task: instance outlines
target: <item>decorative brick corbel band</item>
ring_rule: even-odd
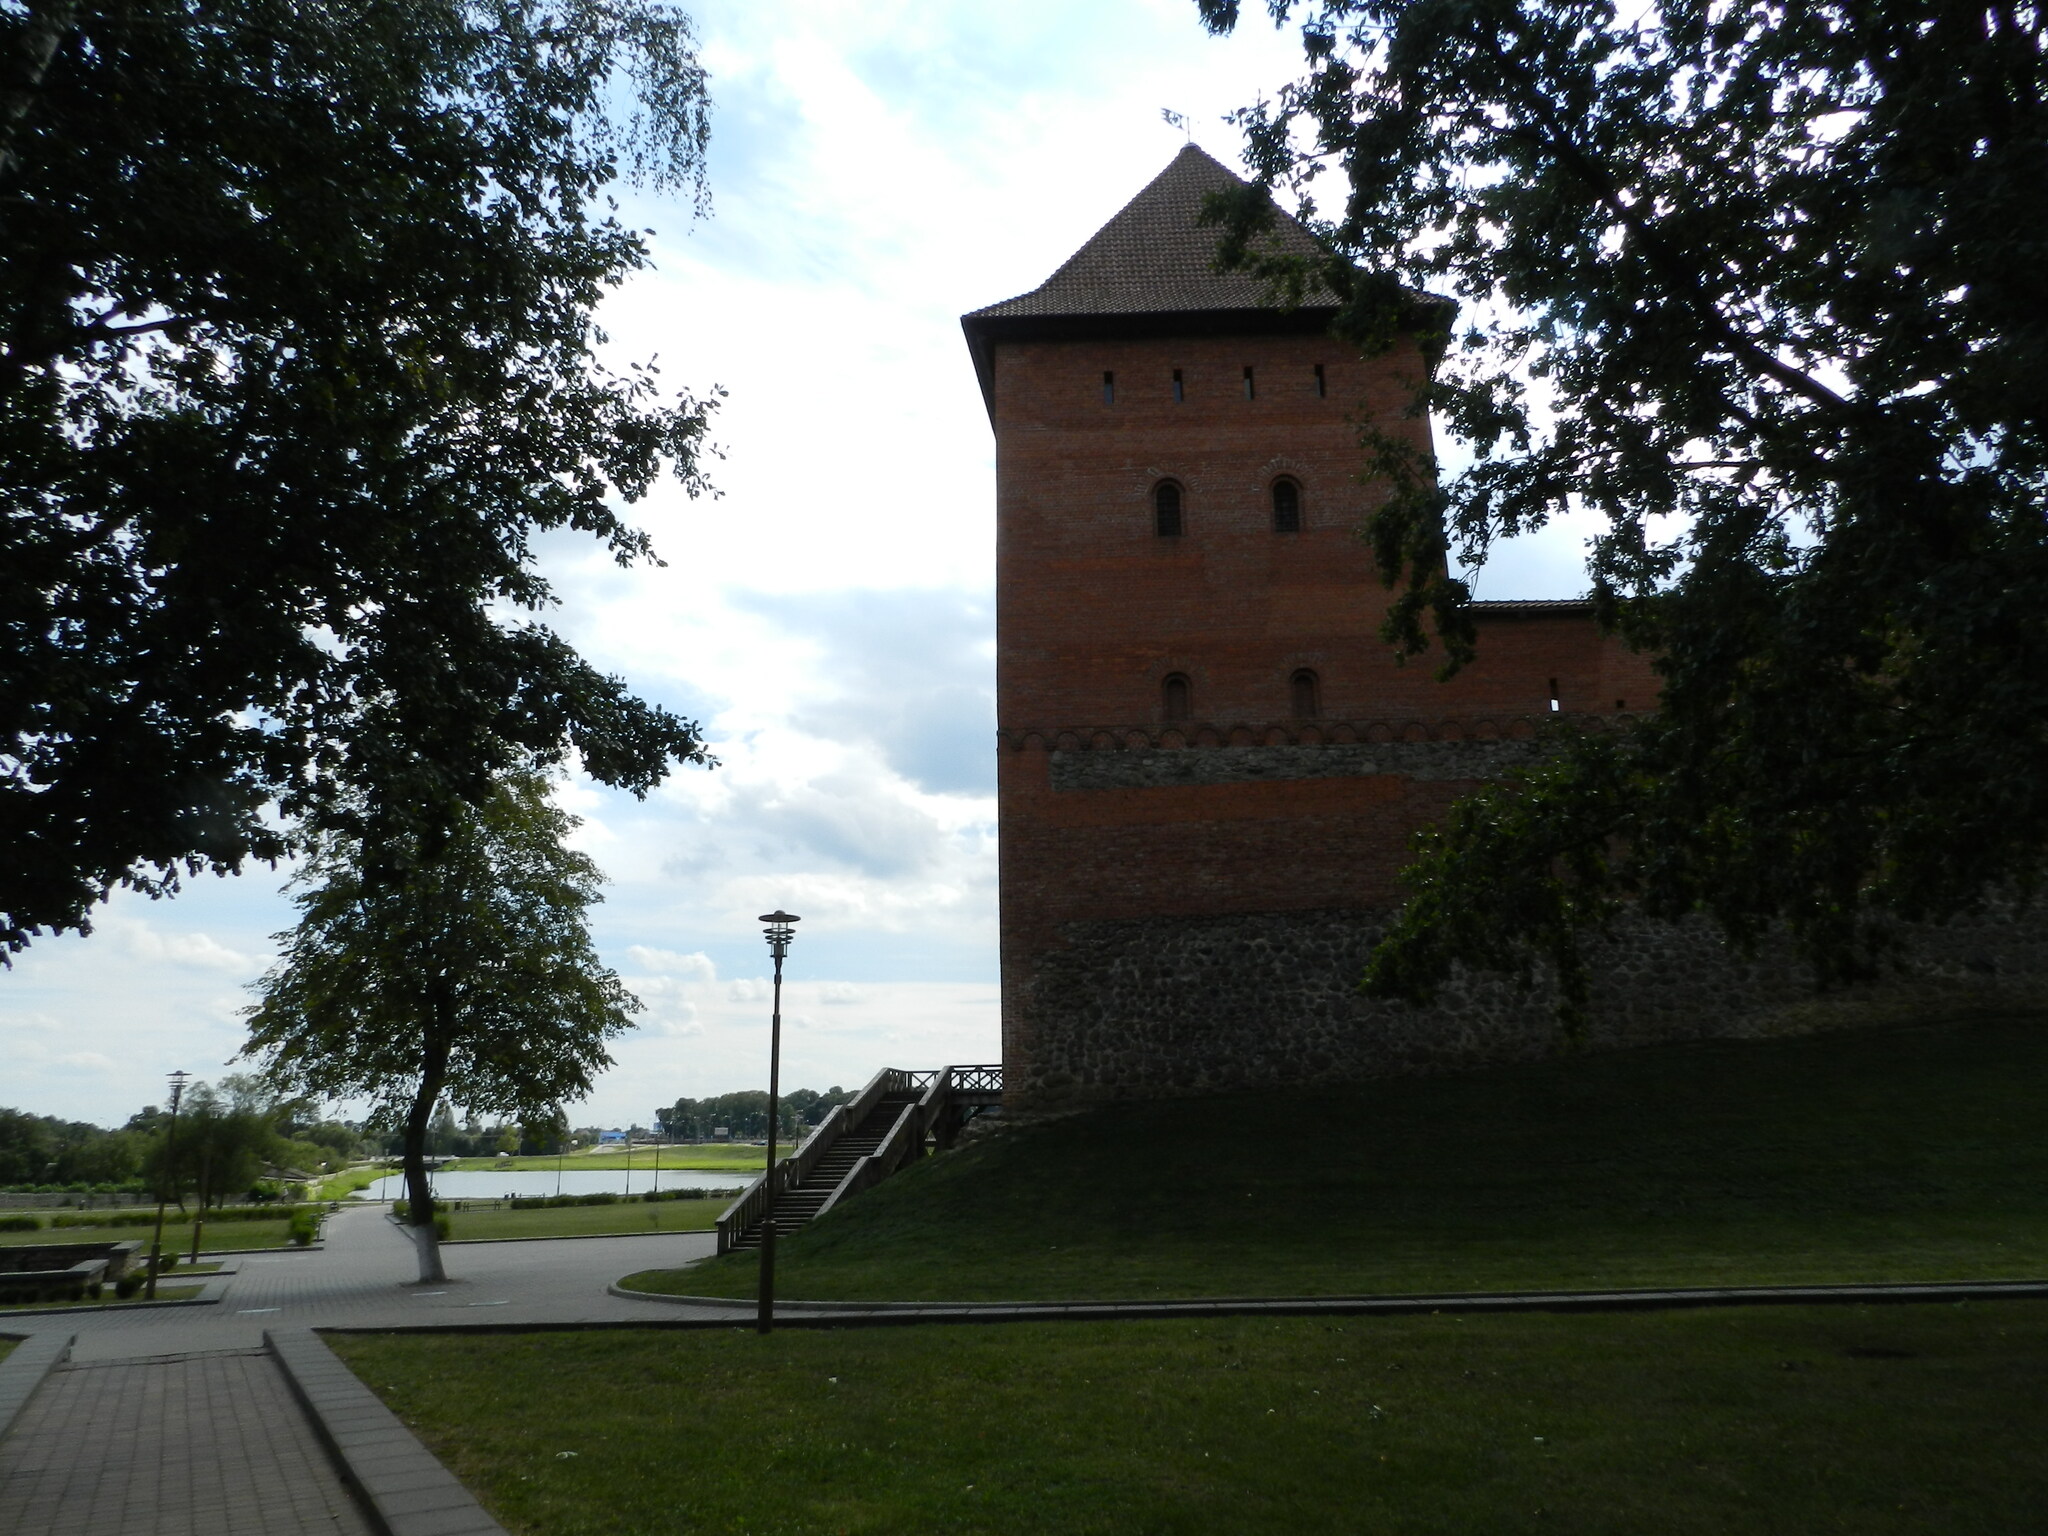
[[[998,730],[999,747],[1009,751],[1115,751],[1156,749],[1373,744],[1394,742],[1532,740],[1546,724],[1567,721],[1581,729],[1599,730],[1628,715],[1553,715],[1462,717],[1431,720],[1212,722],[1076,727],[1030,727]]]

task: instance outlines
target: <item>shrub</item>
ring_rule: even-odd
[[[323,1213],[318,1208],[309,1206],[294,1209],[291,1215],[289,1229],[290,1241],[299,1246],[309,1246],[318,1235]]]
[[[38,1217],[28,1214],[0,1215],[0,1231],[36,1231],[41,1229],[41,1223]]]
[[[144,1276],[138,1272],[130,1272],[122,1275],[115,1283],[115,1294],[118,1299],[125,1300],[133,1298],[140,1290],[144,1282]]]

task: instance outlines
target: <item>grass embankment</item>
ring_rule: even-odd
[[[463,1158],[444,1165],[444,1171],[555,1171],[558,1166],[570,1171],[614,1171],[628,1169],[653,1173],[658,1149],[642,1147],[629,1154],[623,1151],[575,1152],[560,1160],[552,1156]],[[658,1150],[660,1170],[760,1172],[765,1162],[766,1147],[728,1144],[667,1145]],[[787,1155],[795,1145],[786,1141],[778,1143],[778,1155]]]
[[[289,1246],[289,1219],[208,1221],[201,1236],[202,1251],[237,1251]],[[0,1232],[0,1245],[79,1244],[139,1241],[146,1255],[154,1235],[153,1225],[125,1225],[104,1227],[78,1226],[27,1232]],[[189,1253],[192,1247],[193,1223],[167,1218],[163,1234],[164,1251],[171,1253]]]
[[[397,1169],[376,1165],[357,1165],[325,1178],[314,1185],[310,1198],[316,1202],[328,1202],[346,1199],[358,1191],[367,1188]]]
[[[2048,1303],[1965,1307],[1790,1308],[1632,1315],[1168,1322],[747,1333],[601,1332],[514,1336],[334,1336],[329,1341],[507,1526],[524,1536],[656,1536],[685,1532],[1352,1532],[1716,1536],[1734,1531],[1891,1533],[2032,1530],[2048,1496]]]
[[[609,1205],[560,1207],[520,1210],[509,1209],[457,1210],[450,1212],[451,1240],[516,1239],[697,1231],[714,1228],[718,1215],[731,1203],[729,1198],[672,1200],[656,1202],[624,1201]]]
[[[1664,1047],[1433,1079],[1380,1082],[1339,1093],[1273,1093],[1132,1106],[1010,1133],[915,1166],[778,1246],[778,1291],[791,1298],[926,1300],[1128,1298],[2048,1276],[2048,1019],[2027,1019],[1791,1040]],[[630,1278],[642,1288],[730,1296],[753,1294],[756,1261],[745,1254]]]

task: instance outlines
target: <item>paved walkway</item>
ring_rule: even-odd
[[[146,1532],[162,1536],[373,1536],[290,1390],[275,1360],[261,1351],[236,1351],[162,1360],[84,1365],[60,1369],[44,1382],[13,1431],[0,1444],[0,1521],[23,1536],[86,1536]]]
[[[445,1285],[419,1287],[413,1245],[373,1207],[346,1210],[329,1220],[323,1249],[233,1257],[207,1290],[222,1299],[209,1305],[0,1316],[0,1333],[78,1337],[70,1359],[37,1389],[0,1445],[0,1528],[15,1536],[374,1536],[275,1360],[262,1349],[265,1328],[480,1322],[606,1322],[722,1315],[609,1296],[605,1286],[626,1273],[706,1257],[716,1245],[711,1233],[448,1246],[443,1259],[453,1278]]]
[[[716,1235],[706,1232],[607,1238],[451,1245],[444,1248],[444,1264],[453,1278],[445,1287],[412,1284],[418,1266],[410,1240],[384,1218],[381,1207],[348,1208],[328,1221],[323,1249],[233,1257],[218,1305],[141,1309],[76,1309],[54,1315],[0,1317],[0,1330],[12,1334],[77,1333],[74,1363],[261,1347],[263,1329],[277,1327],[377,1326],[426,1322],[599,1322],[723,1315],[609,1296],[605,1286],[626,1274],[650,1267],[671,1267],[712,1253]]]

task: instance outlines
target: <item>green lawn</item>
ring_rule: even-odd
[[[451,1237],[455,1240],[506,1238],[533,1238],[668,1231],[702,1231],[714,1227],[718,1216],[731,1203],[728,1198],[653,1202],[631,1201],[608,1205],[563,1207],[521,1210],[463,1210],[451,1212]]]
[[[1437,1078],[1380,1082],[1341,1093],[1278,1093],[1135,1105],[1014,1132],[919,1164],[778,1246],[778,1290],[789,1298],[950,1300],[1308,1294],[2048,1276],[2048,1020],[2034,1018],[1778,1041],[1663,1047]],[[755,1289],[753,1256],[737,1255],[631,1282],[673,1292],[745,1296]]]
[[[2033,1531],[2048,1500],[2048,1303],[1961,1307],[1783,1308],[1620,1315],[1189,1321],[815,1331],[619,1332],[499,1336],[333,1336],[334,1347],[518,1536],[664,1536],[668,1533],[1215,1533],[1398,1532],[1408,1536],[1565,1532],[1586,1536]]]
[[[288,1219],[207,1222],[202,1235],[202,1251],[236,1251],[289,1246]],[[139,1240],[146,1255],[153,1239],[154,1227],[146,1226],[46,1228],[36,1232],[0,1232],[0,1245],[125,1242]],[[191,1223],[166,1218],[163,1241],[166,1252],[190,1253],[193,1233]]]
[[[125,1302],[119,1299],[111,1285],[105,1287],[101,1298],[59,1302],[37,1302],[0,1304],[0,1314],[30,1310],[95,1308],[133,1304],[147,1299],[144,1293],[139,1291]],[[200,1284],[167,1284],[160,1277],[156,1300],[160,1302],[188,1300],[198,1296],[205,1287]]]
[[[658,1150],[660,1169],[761,1172],[767,1148],[730,1144],[672,1145]],[[559,1161],[553,1156],[499,1157],[471,1157],[449,1163],[444,1171],[485,1171],[504,1168],[516,1171],[554,1171]],[[568,1171],[624,1170],[628,1165],[628,1155],[621,1151],[571,1153],[558,1164]],[[654,1171],[658,1149],[640,1147],[632,1151],[630,1165],[636,1171]],[[786,1155],[794,1148],[790,1142],[780,1142],[777,1155]]]
[[[346,1199],[359,1190],[364,1189],[396,1170],[380,1166],[356,1166],[318,1181],[312,1188],[311,1199],[316,1202],[327,1202]]]

